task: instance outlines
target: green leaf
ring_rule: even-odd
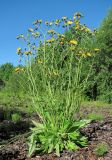
[[[67,141],[67,148],[70,150],[77,150],[79,148],[76,144],[71,141]]]
[[[41,123],[35,122],[37,121],[32,120],[33,124],[39,129],[44,129],[44,125]]]
[[[79,121],[74,123],[73,125],[75,128],[76,126],[78,130],[79,129],[83,127],[87,124],[91,122],[91,120],[81,120]]]
[[[44,132],[45,128],[44,125],[35,121],[32,121],[35,126],[36,127],[31,129],[32,131],[36,131],[36,133],[39,133]]]
[[[30,137],[30,143],[28,143],[29,145],[29,149],[28,156],[31,157],[31,156],[36,149],[35,134],[32,134]]]
[[[74,132],[68,133],[68,137],[72,139],[72,140],[76,140],[80,135],[80,134],[77,130],[77,133],[75,130]]]
[[[53,144],[49,144],[48,154],[49,152],[50,154],[53,150],[54,146]]]
[[[87,146],[87,138],[84,136],[83,136],[80,138],[81,139],[76,142],[82,146],[82,147]]]
[[[45,136],[40,134],[39,136],[38,136],[41,143],[44,144],[47,140]]]
[[[87,141],[87,137],[83,136],[80,138],[80,141]]]
[[[71,123],[67,120],[65,120],[62,128],[61,127],[62,132],[66,131],[68,128],[70,124]]]
[[[60,147],[58,142],[55,147],[56,151],[56,155],[59,156],[60,156]]]
[[[31,157],[31,156],[34,152],[36,149],[36,144],[34,143],[32,144],[30,144],[29,147],[29,151],[28,156]]]

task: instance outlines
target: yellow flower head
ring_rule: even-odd
[[[71,39],[69,43],[72,45],[77,45],[78,44],[76,40],[73,39],[72,41]]]
[[[83,31],[87,33],[91,33],[91,31],[88,27],[84,26],[82,27],[82,31]]]
[[[56,22],[59,23],[62,21],[59,19],[57,19]]]
[[[18,50],[16,52],[18,55],[22,53],[22,49],[20,47],[16,49]]]
[[[55,34],[55,30],[48,30],[48,33],[51,34]]]
[[[41,59],[39,59],[37,60],[38,64],[42,64],[43,63]]]
[[[83,54],[83,50],[84,49],[80,48],[79,54]]]
[[[85,30],[86,32],[90,32],[92,31],[88,28],[86,28]]]
[[[59,23],[57,22],[55,22],[55,25],[59,25]]]
[[[21,71],[25,71],[25,69],[23,68],[21,68]]]
[[[63,42],[65,38],[62,37],[61,39]]]
[[[31,55],[33,53],[30,51],[25,51],[24,54],[27,55]]]
[[[93,55],[89,52],[87,52],[86,55],[87,57],[91,57]]]
[[[19,38],[24,39],[25,39],[24,35],[22,34],[18,36],[17,35],[17,39],[21,39]]]
[[[80,29],[81,26],[79,21],[76,21],[75,26],[76,31],[77,30]]]
[[[65,16],[61,18],[63,19],[61,20],[67,20],[67,17]]]
[[[49,26],[52,26],[54,24],[51,22],[50,21]]]
[[[65,35],[62,34],[61,37],[64,38],[65,38]]]
[[[78,12],[73,16],[76,16],[78,18],[82,17],[82,14],[79,12]]]
[[[65,35],[63,34],[58,34],[58,37],[63,38],[65,38]]]
[[[77,30],[81,29],[80,28],[80,25],[78,25],[74,28]]]
[[[49,23],[47,20],[45,23],[48,27]]]
[[[34,25],[38,24],[37,19],[34,23],[33,21],[33,25]]]
[[[62,21],[58,19],[55,21],[55,25],[59,25],[61,22]]]
[[[42,22],[41,18],[39,21],[38,19],[38,23],[42,23]]]
[[[65,43],[62,41],[59,43],[62,45]]]
[[[16,69],[15,67],[15,72],[17,73],[25,71],[25,70],[26,69],[22,68],[17,67]]]
[[[77,24],[75,25],[80,25],[80,22],[78,21],[74,22]]]
[[[15,70],[15,72],[18,72],[16,73],[20,72],[20,68],[18,66]]]
[[[36,25],[40,23],[41,25],[42,21],[43,20],[36,20],[36,21],[32,23],[35,25]]]
[[[88,56],[84,53],[83,52],[81,56],[85,58]]]
[[[28,29],[29,32],[33,32],[34,30],[31,28]]]
[[[40,33],[39,32],[35,32],[35,34],[33,31],[32,36],[35,38],[40,37]]]
[[[47,40],[47,43],[52,43],[56,40],[52,38],[52,39]]]
[[[99,52],[101,50],[99,48],[95,48],[94,50],[95,52]]]
[[[68,25],[72,25],[73,23],[73,21],[69,20],[71,21],[67,21],[66,24]]]
[[[59,33],[56,35],[59,37],[61,37],[61,34]]]

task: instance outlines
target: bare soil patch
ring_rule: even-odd
[[[112,160],[112,117],[107,107],[104,107],[102,110],[102,114],[104,114],[105,115],[103,120],[99,121],[98,120],[94,120],[88,125],[85,128],[81,129],[81,133],[87,136],[88,138],[88,146],[84,148],[82,148],[78,150],[73,152],[64,150],[60,157],[57,157],[54,153],[50,154],[41,154],[35,155],[31,158],[29,158],[27,157],[28,149],[25,136],[23,136],[16,141],[6,145],[2,148],[1,146],[0,153],[0,160]],[[95,152],[95,149],[98,144],[104,142],[106,142],[108,145],[109,146],[108,151],[106,154],[101,157],[98,157]],[[87,114],[91,112],[91,110],[86,110],[85,113],[87,112]]]

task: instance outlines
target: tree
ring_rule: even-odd
[[[4,82],[1,78],[0,81],[0,89],[5,86]]]
[[[8,81],[10,76],[11,76],[13,71],[14,67],[11,63],[7,63],[0,66],[0,79],[2,79],[4,81]]]
[[[106,18],[103,21],[98,31],[96,38],[96,42],[100,48],[100,53],[96,58],[95,64],[94,67],[94,74],[96,78],[96,84],[97,90],[99,93],[99,98],[104,100],[110,103],[112,102],[112,69],[112,9],[111,9],[108,14]]]

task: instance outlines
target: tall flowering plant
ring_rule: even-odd
[[[46,21],[45,23],[40,20],[36,20],[33,24],[33,28],[29,28],[27,36],[19,35],[16,39],[22,39],[27,44],[25,49],[19,48],[17,49],[17,53],[20,57],[20,61],[22,61],[24,65],[24,70],[20,68],[16,68],[16,73],[22,72],[26,73],[28,78],[29,92],[35,112],[37,113],[41,122],[33,121],[35,127],[31,129],[32,133],[29,139],[29,156],[31,156],[33,152],[40,151],[51,153],[51,152],[56,151],[56,153],[59,157],[61,151],[64,149],[74,150],[82,146],[87,146],[87,138],[81,135],[79,129],[89,122],[86,120],[81,120],[77,117],[81,104],[81,98],[89,76],[89,72],[87,75],[82,81],[81,77],[82,71],[84,61],[91,58],[94,54],[95,50],[91,50],[86,47],[83,42],[86,35],[94,36],[94,33],[88,28],[84,25],[80,24],[80,18],[83,16],[79,13],[76,13],[72,19],[68,19],[67,17],[62,17],[62,19],[58,19],[55,21],[50,22]],[[74,34],[67,36],[66,33],[70,30],[74,30]],[[59,31],[65,29],[65,34],[60,34]]]

